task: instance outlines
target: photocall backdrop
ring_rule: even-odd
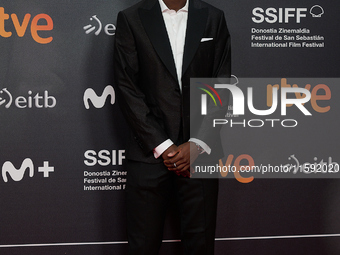
[[[112,57],[117,13],[133,4],[138,0],[80,1],[3,0],[0,5],[0,167],[1,171],[0,182],[0,254],[80,254],[84,255],[127,254],[124,193],[127,172],[124,166],[126,141],[128,128],[116,103],[115,84],[113,84]],[[310,83],[310,92],[319,84],[326,85],[315,91],[314,98],[321,99],[312,105],[312,100],[305,104],[313,116],[305,116],[295,105],[287,109],[287,116],[281,116],[279,106],[275,118],[280,120],[272,127],[266,116],[233,116],[229,110],[226,116],[228,122],[221,131],[226,157],[221,160],[222,165],[252,164],[257,165],[303,164],[307,161],[319,167],[339,164],[339,87],[335,78],[339,77],[339,3],[328,0],[317,1],[241,0],[206,0],[225,12],[232,40],[232,74],[239,78],[265,78],[261,84],[239,84],[247,100],[246,87],[254,87],[254,105],[268,101],[267,84],[279,84],[279,94],[283,83],[305,88],[306,84],[297,84],[296,77]],[[247,173],[235,174],[230,171],[226,179],[221,177],[216,238],[216,254],[339,254],[340,202],[339,174],[335,172],[326,174],[315,173],[296,178],[292,174],[278,178],[263,178]],[[172,210],[167,220],[161,254],[178,254],[180,250],[176,211]],[[285,127],[281,124],[283,119],[295,119],[299,124],[294,127]],[[265,122],[264,127],[251,127],[260,124],[259,119]],[[230,125],[231,118],[242,124]],[[289,126],[293,122],[283,122]]]

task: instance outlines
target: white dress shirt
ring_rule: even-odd
[[[170,10],[163,1],[164,0],[159,0],[159,2],[167,31],[172,50],[173,55],[176,68],[178,81],[179,82],[180,90],[182,89],[182,84],[181,80],[182,76],[182,68],[185,42],[187,25],[189,0],[187,0],[185,6],[176,12],[175,10]],[[161,154],[174,143],[169,139],[168,139],[162,143],[154,149],[154,155],[157,159]],[[209,146],[202,141],[196,138],[192,138],[188,141],[194,142],[204,149],[204,151],[210,154],[211,150]]]

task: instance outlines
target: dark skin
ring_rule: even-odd
[[[178,146],[174,145],[170,146],[167,150],[163,152],[162,157],[164,161],[165,166],[167,167],[169,171],[174,171],[178,175],[186,177],[190,177],[190,169],[191,171],[190,162],[190,158],[192,162],[198,157],[199,153],[195,144],[191,142],[187,142]],[[187,0],[162,0],[168,8],[177,12],[179,10],[185,6]],[[175,168],[174,163],[177,163]]]
[[[169,171],[173,171],[178,175],[180,175],[186,177],[190,177],[190,172],[192,169],[190,165],[190,163],[194,162],[197,158],[199,154],[199,152],[195,144],[191,142],[187,142],[178,146],[174,145],[170,146],[162,155],[164,161],[164,165],[168,168]],[[176,167],[175,168],[174,163],[176,163]]]
[[[185,6],[187,0],[163,0],[163,1],[170,10],[175,10],[176,12]]]

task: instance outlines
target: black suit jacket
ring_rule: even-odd
[[[115,42],[114,57],[115,84],[117,88],[117,99],[132,131],[127,150],[126,157],[133,160],[150,163],[162,162],[161,158],[155,159],[152,150],[168,138],[176,142],[180,136],[186,142],[190,137],[190,78],[199,77],[229,77],[231,64],[230,37],[224,17],[224,12],[200,0],[189,0],[188,20],[183,60],[182,83],[182,93],[180,90],[170,43],[159,4],[158,0],[144,0],[118,14]],[[218,152],[222,146],[210,132],[202,132],[206,134],[201,137],[195,137],[207,143],[213,149],[210,157],[217,158],[223,157]],[[214,38],[210,41],[201,42],[201,38]]]

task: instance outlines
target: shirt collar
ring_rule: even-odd
[[[160,8],[161,6],[161,11],[164,12],[168,10],[170,10],[166,5],[163,0],[159,0]],[[179,11],[183,11],[188,12],[188,10],[189,0],[187,0],[185,6],[178,11],[179,13]]]

